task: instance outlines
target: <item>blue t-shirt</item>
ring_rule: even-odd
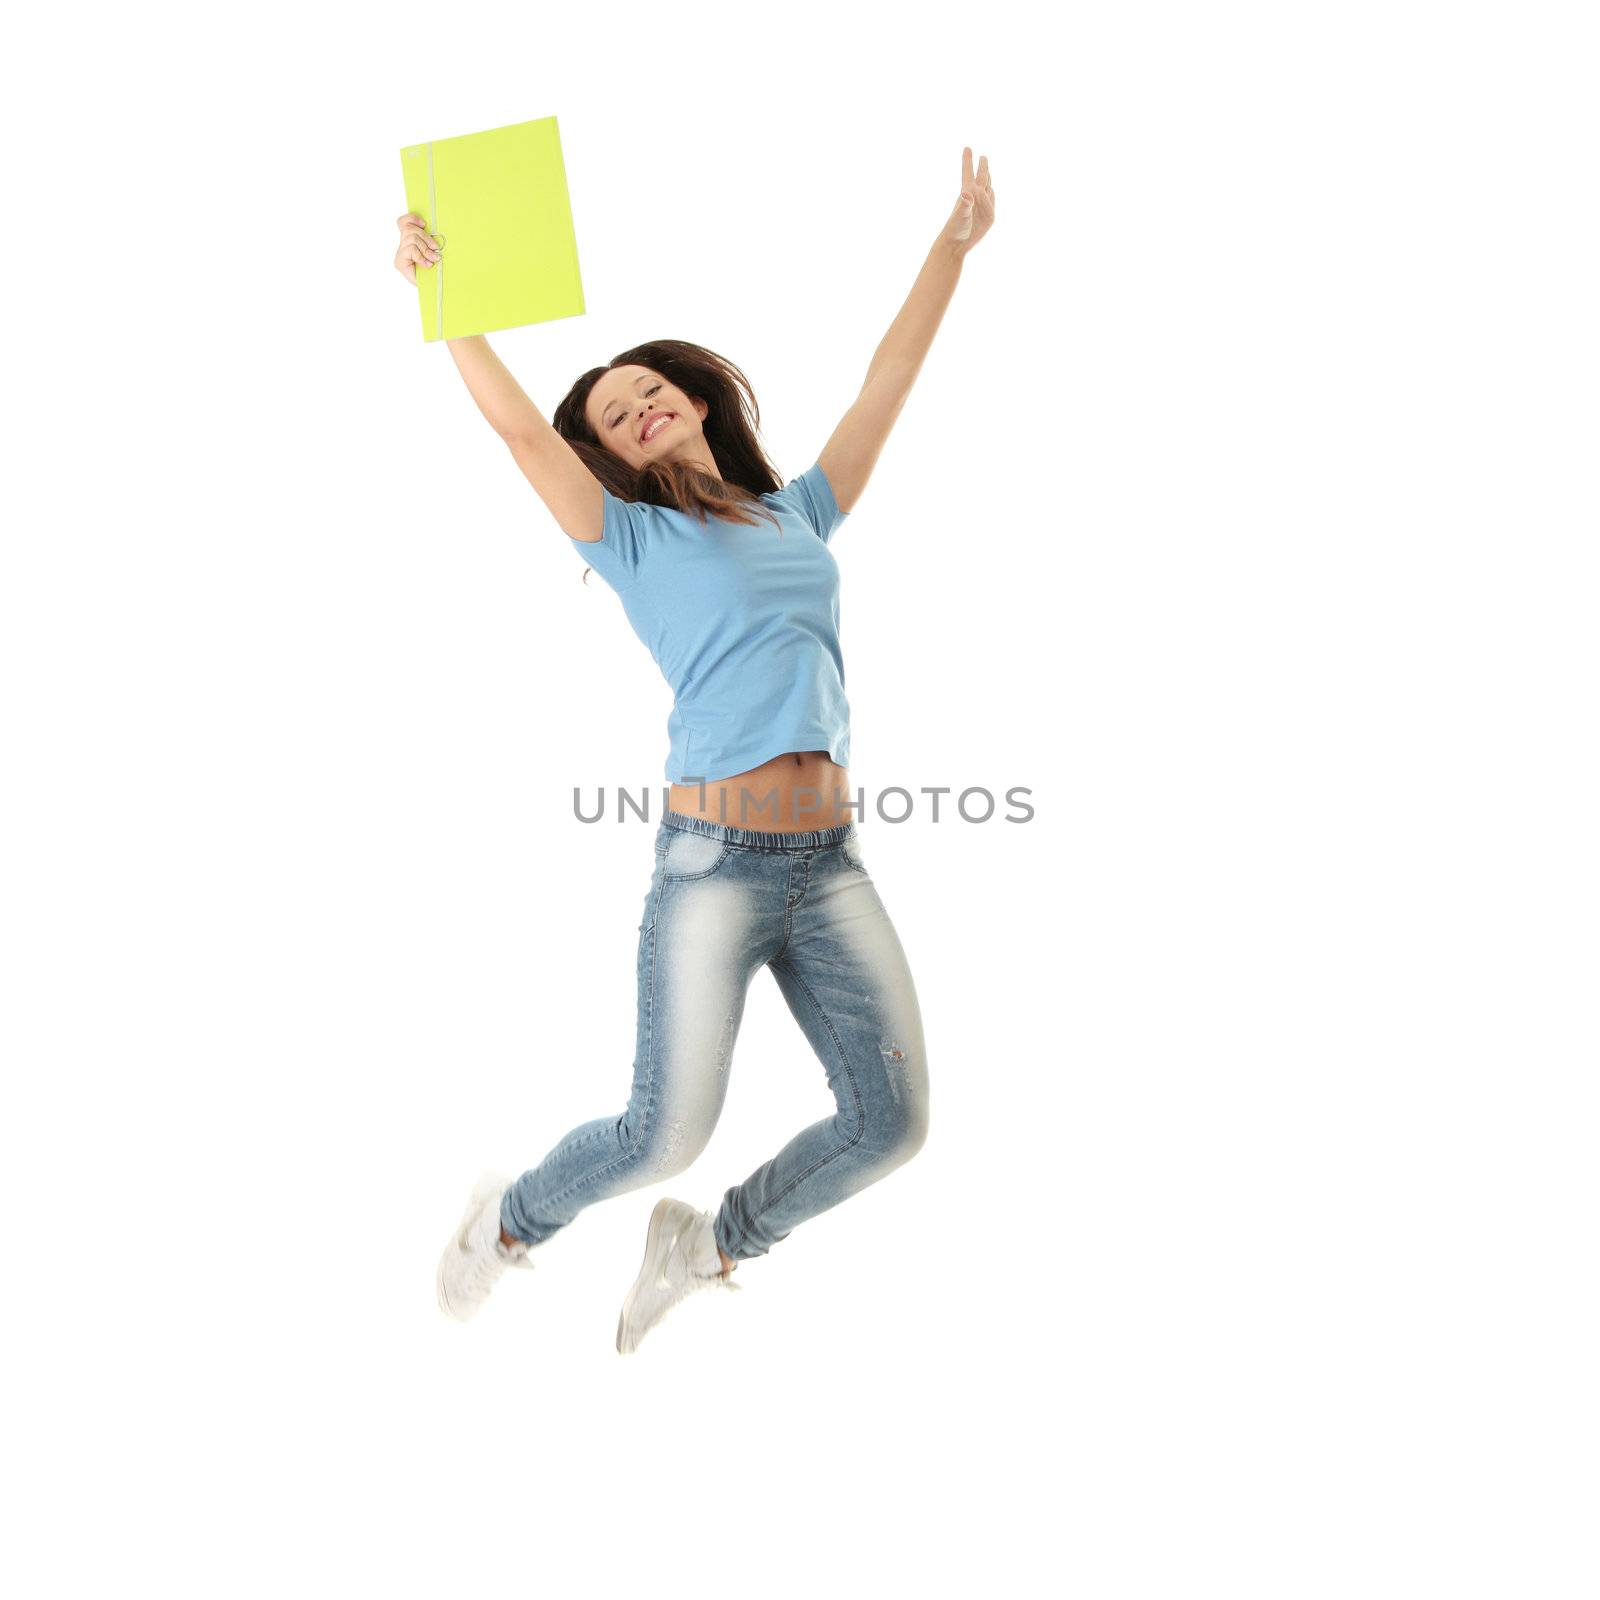
[[[704,524],[676,509],[620,499],[604,489],[604,528],[600,541],[570,543],[617,593],[634,630],[649,649],[674,693],[666,774],[669,782],[713,782],[745,772],[789,751],[825,750],[840,767],[849,765],[849,714],[839,633],[839,569],[827,543],[845,519],[819,462],[784,487],[759,497],[781,520],[781,530],[764,516],[753,526],[710,517]]]

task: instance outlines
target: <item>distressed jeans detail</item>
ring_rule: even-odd
[[[660,823],[638,946],[636,1048],[630,1097],[623,1112],[577,1126],[506,1192],[500,1213],[506,1232],[537,1246],[589,1205],[678,1175],[704,1150],[722,1110],[749,983],[767,967],[824,1071],[836,1112],[799,1131],[776,1155],[723,1195],[714,1223],[718,1245],[734,1261],[764,1254],[797,1226],[886,1176],[922,1148],[928,1125],[928,1071],[919,1006],[904,950],[863,861],[856,824],[793,835],[741,829],[669,811]]]

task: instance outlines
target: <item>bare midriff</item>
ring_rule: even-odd
[[[668,802],[669,810],[736,828],[777,833],[795,833],[831,829],[856,819],[846,806],[851,799],[847,770],[833,762],[825,751],[785,752],[747,772],[704,784],[671,784]]]

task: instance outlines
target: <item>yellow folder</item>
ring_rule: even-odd
[[[415,268],[424,339],[456,338],[584,314],[585,310],[570,203],[556,117],[548,117],[401,149],[407,209],[424,217],[428,232],[445,240],[439,264]]]

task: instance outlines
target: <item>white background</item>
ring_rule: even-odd
[[[1097,1597],[1593,1595],[1595,1556],[1596,386],[1595,59],[1574,6],[1390,4],[937,8],[689,6],[92,7],[14,35],[6,104],[9,454],[0,597],[8,1567],[24,1592],[415,1596],[455,1593],[865,1594],[936,1581]],[[647,337],[703,342],[746,370],[784,478],[815,461],[958,195],[962,145],[989,156],[998,204],[872,482],[838,540],[857,784],[1032,789],[1031,823],[864,822],[864,855],[913,961],[930,1048],[931,1139],[913,1163],[739,1269],[744,1293],[692,1298],[626,1360],[611,1339],[660,1192],[708,1207],[832,1100],[773,983],[752,989],[723,1123],[688,1175],[590,1209],[462,1328],[434,1307],[433,1265],[480,1169],[531,1166],[576,1122],[623,1109],[631,1072],[634,956],[652,829],[573,820],[574,785],[660,789],[669,700],[652,662],[484,422],[393,265],[403,144],[558,116],[588,314],[491,338],[546,416],[580,373]]]

